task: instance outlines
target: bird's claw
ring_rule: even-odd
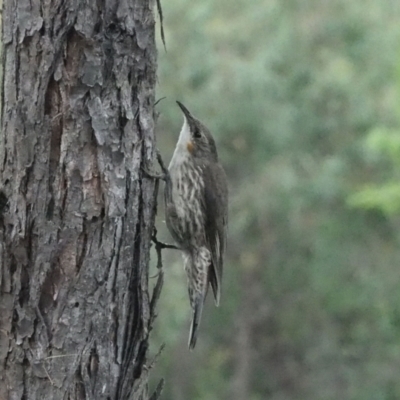
[[[161,174],[150,172],[146,167],[142,167],[142,170],[146,176],[146,177],[154,179],[166,180],[165,174]]]
[[[151,238],[154,244],[155,244],[156,250],[168,249],[172,249],[179,250],[179,249],[177,246],[159,241],[157,238],[157,230],[154,226],[152,237]]]
[[[167,181],[169,174],[168,170],[165,165],[163,161],[160,153],[158,149],[156,151],[157,159],[162,171],[162,173],[155,173],[151,172],[144,166],[142,166],[142,170],[148,178],[159,179],[165,181]]]

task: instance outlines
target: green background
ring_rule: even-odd
[[[158,106],[158,145],[166,162],[170,160],[182,122],[182,115],[174,100],[180,100],[209,127],[217,140],[220,157],[228,174],[230,187],[230,227],[221,306],[215,309],[210,295],[204,312],[198,343],[194,353],[187,350],[190,313],[185,277],[179,252],[164,252],[165,283],[159,306],[159,316],[152,337],[153,354],[163,342],[166,346],[152,374],[154,382],[162,376],[167,380],[162,399],[181,400],[236,399],[306,400],[342,399],[355,400],[396,400],[400,399],[400,100],[400,2],[396,0],[204,0],[200,1],[170,0],[163,3],[167,53],[159,43],[159,74],[158,97],[168,96]],[[161,239],[171,242],[160,205],[158,223]]]

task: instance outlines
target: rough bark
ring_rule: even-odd
[[[0,208],[1,214],[0,245],[0,399],[147,399],[147,369],[145,365],[152,318],[148,288],[148,262],[155,210],[155,181],[142,175],[142,167],[154,159],[154,126],[153,111],[156,74],[156,53],[154,35],[154,3],[148,0],[4,0],[3,13],[4,68],[0,156]]]

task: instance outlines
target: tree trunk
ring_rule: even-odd
[[[149,334],[153,317],[148,290],[148,262],[155,212],[156,182],[143,176],[142,168],[154,159],[154,126],[153,111],[156,76],[156,53],[154,33],[153,1],[141,0],[4,0],[3,20],[4,66],[1,143],[0,148],[0,289],[0,399],[148,399],[146,362]]]

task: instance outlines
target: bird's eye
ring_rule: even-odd
[[[194,130],[193,134],[194,138],[199,138],[201,137],[201,133],[199,128],[197,126]]]

